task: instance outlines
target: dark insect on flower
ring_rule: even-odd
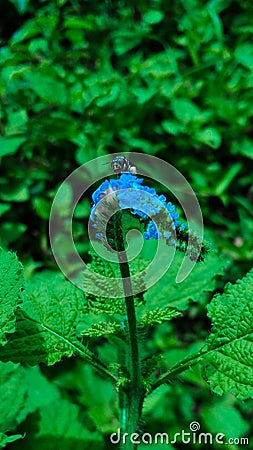
[[[111,164],[111,167],[115,174],[119,174],[125,172],[129,172],[133,174],[136,174],[136,168],[131,162],[131,161],[124,156],[117,156],[119,157],[115,157],[110,164]]]

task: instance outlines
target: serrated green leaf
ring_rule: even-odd
[[[91,250],[90,253],[93,261],[86,266],[94,272],[88,273],[84,270],[84,281],[83,286],[84,290],[89,291],[92,284],[93,294],[86,294],[90,309],[91,312],[97,315],[103,314],[112,315],[118,314],[119,315],[125,315],[125,300],[120,297],[115,298],[115,287],[112,282],[112,279],[121,278],[121,276],[118,262],[110,262],[98,255],[95,251]],[[140,258],[138,258],[129,262],[130,273],[132,276],[141,272],[145,273],[145,269],[148,263]],[[136,289],[140,292],[144,291],[145,287],[143,277],[140,276],[135,279],[133,283],[133,288]],[[142,304],[143,300],[142,296],[135,295],[136,306]],[[108,297],[101,297],[101,290],[107,293]],[[97,274],[103,275],[105,277],[102,281],[98,279]],[[103,246],[99,244],[100,246],[100,254],[103,255]],[[130,217],[128,226],[132,225]],[[127,226],[123,226],[126,233],[127,231]],[[112,300],[110,297],[111,293]]]
[[[23,272],[23,268],[21,264],[14,253],[7,252],[0,248],[0,319],[0,344],[5,345],[7,341],[7,334],[15,332],[16,324],[15,311],[21,302],[20,296],[24,281]]]
[[[140,325],[145,326],[153,326],[153,325],[162,323],[166,321],[170,321],[172,319],[181,315],[181,313],[172,308],[169,307],[161,308],[158,307],[153,310],[147,311],[140,320]]]
[[[228,283],[223,294],[219,294],[213,299],[208,308],[208,315],[212,321],[212,328],[210,336],[207,342],[209,352],[204,358],[206,365],[204,371],[205,376],[209,383],[212,390],[219,395],[228,391],[242,399],[253,398],[253,323],[253,305],[252,301],[253,291],[253,269],[243,279],[239,280],[233,285]]]
[[[165,275],[143,295],[147,305],[142,309],[149,310],[154,306],[156,308],[159,303],[159,308],[163,308],[167,306],[174,307],[180,310],[186,309],[190,301],[198,302],[204,304],[207,300],[208,296],[208,292],[213,291],[216,281],[217,276],[223,273],[222,265],[223,266],[222,259],[213,253],[211,253],[205,257],[205,263],[198,263],[188,277],[181,283],[177,284],[175,280],[183,257],[181,254],[175,254],[173,261]]]
[[[114,298],[113,301],[109,298],[101,297],[100,293],[102,288],[103,289],[110,294],[110,290],[113,298],[114,293],[114,289],[111,285],[111,279],[116,277],[120,277],[119,267],[117,263],[108,262],[99,256],[92,250],[89,252],[92,258],[92,262],[86,266],[95,273],[91,274],[90,272],[88,276],[85,270],[84,275],[84,283],[83,285],[84,291],[90,289],[91,283],[93,284],[93,289],[94,295],[88,294],[86,296],[88,300],[90,309],[93,313],[97,315],[102,314],[107,314],[111,315],[116,314],[124,314],[125,310],[124,302],[122,298]],[[98,281],[97,277],[97,273],[106,277],[106,279],[102,283]]]
[[[113,334],[117,334],[121,332],[122,332],[122,328],[119,323],[113,322],[106,322],[100,321],[97,323],[93,323],[93,325],[92,326],[81,331],[81,335],[84,336],[92,337],[96,337]]]
[[[79,315],[85,314],[85,304],[83,292],[67,281],[60,275],[48,272],[36,276],[27,283],[24,295],[22,296],[23,300],[22,308],[17,315],[17,329],[15,333],[4,348],[0,350],[0,357],[3,361],[24,362],[33,365],[43,362],[49,365],[61,360],[64,355],[69,357],[75,352],[76,336],[76,325],[79,319]]]

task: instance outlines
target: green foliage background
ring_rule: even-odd
[[[0,61],[0,216],[0,245],[18,252],[28,278],[39,268],[55,268],[48,241],[48,220],[51,204],[58,187],[65,177],[79,165],[93,158],[109,153],[132,150],[158,156],[176,167],[190,182],[201,204],[207,235],[222,254],[227,255],[225,276],[212,289],[220,290],[226,280],[234,281],[251,267],[252,256],[253,208],[252,167],[253,153],[252,130],[253,46],[250,40],[253,30],[251,1],[213,0],[205,3],[197,0],[109,1],[99,2],[75,0],[9,0],[4,3],[0,22],[1,38]],[[62,429],[50,429],[50,408],[43,403],[39,430],[34,406],[15,423],[16,435],[30,429],[25,440],[10,444],[10,448],[49,448],[45,436],[52,438],[51,448],[57,448],[57,438],[62,440],[61,449],[73,448],[75,435],[82,434],[78,427],[65,434],[64,415],[88,421],[87,442],[91,439],[89,434],[96,429],[106,435],[116,429],[115,399],[109,386],[81,364],[72,358],[70,362],[60,363],[50,368],[42,366],[44,389],[51,389],[52,400],[57,397],[55,412],[63,422]],[[176,384],[159,390],[146,406],[145,424],[149,432],[175,430],[188,424],[197,416],[207,431],[223,432],[230,422],[235,425],[237,437],[251,431],[253,405],[251,401],[242,403],[229,394],[222,397],[211,397],[207,386],[195,368]],[[149,340],[152,350],[166,348],[172,361],[175,350],[185,355],[191,347],[198,346],[195,335],[202,341],[207,337],[210,324],[205,318],[206,299],[200,304],[194,303],[181,321],[168,325],[160,325]],[[75,212],[74,233],[78,249],[84,256],[88,248],[86,225],[90,203],[86,198]],[[95,449],[103,448],[99,433],[93,440]],[[42,377],[41,371],[27,371],[27,377]],[[100,344],[110,357],[111,347],[102,340]],[[62,205],[63,210],[67,207],[71,193],[67,192]],[[99,389],[103,394],[99,400],[92,394]],[[88,387],[84,381],[88,376],[90,381]]]

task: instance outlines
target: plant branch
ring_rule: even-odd
[[[80,356],[80,357],[88,362],[102,375],[109,379],[115,384],[118,382],[117,377],[112,374],[103,363],[100,359],[99,359],[90,351],[82,346],[82,348],[79,347],[79,343],[73,343],[68,339],[51,329],[45,325],[31,318],[25,314],[25,318],[35,323],[46,331],[52,334],[68,345],[73,348],[74,352]]]
[[[199,361],[208,351],[200,351],[193,355],[192,355],[178,363],[151,385],[150,393],[154,391],[156,389],[163,384],[168,382],[169,381],[170,381],[180,374],[194,365],[196,365]]]
[[[163,384],[173,379],[180,374],[194,365],[195,365],[205,356],[220,349],[221,348],[231,344],[233,342],[240,341],[246,337],[251,335],[251,333],[247,333],[247,334],[235,339],[231,340],[230,342],[222,343],[215,347],[210,349],[206,348],[206,344],[201,350],[178,363],[156,381],[152,384],[149,393],[153,392],[156,389]]]

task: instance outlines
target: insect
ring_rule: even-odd
[[[105,163],[107,164],[111,164],[111,167],[115,174],[119,174],[125,172],[129,172],[133,174],[136,174],[136,168],[131,162],[131,161],[124,156],[117,156],[119,157],[115,157],[111,162],[112,163]]]

